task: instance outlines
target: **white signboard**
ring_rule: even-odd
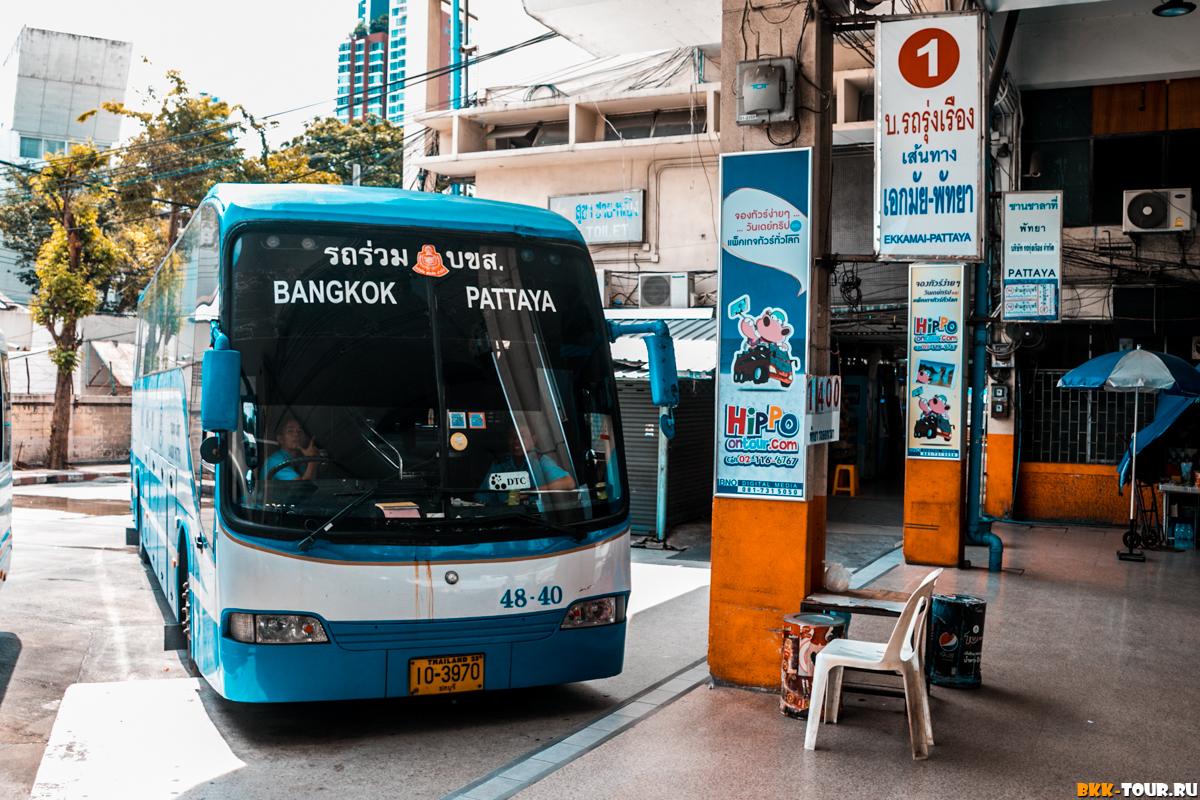
[[[565,217],[577,226],[588,244],[639,243],[643,241],[643,204],[644,190],[638,189],[630,191],[551,197],[549,201],[549,209]]]
[[[986,206],[982,185],[982,139],[987,120],[982,106],[981,17],[977,13],[913,18],[876,24],[876,140],[875,247],[880,256],[904,260],[947,259],[977,260],[982,257],[982,213]]]
[[[841,376],[809,376],[807,380],[807,417],[809,421],[808,432],[808,445],[823,444],[838,441],[840,433]]]
[[[1062,191],[1038,191],[1034,192],[1008,192],[1003,195],[1003,319],[1019,321],[1057,321],[1060,317],[1062,222]]]

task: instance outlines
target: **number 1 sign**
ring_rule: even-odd
[[[982,189],[982,139],[987,127],[982,101],[981,15],[973,14],[942,14],[878,23],[876,31],[876,154],[875,245],[880,256],[906,260],[976,260],[982,256],[981,223],[986,204]]]

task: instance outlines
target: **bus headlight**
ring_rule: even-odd
[[[281,644],[322,643],[328,642],[328,638],[320,621],[314,617],[302,615],[231,613],[230,618],[230,636],[237,641],[247,643]]]
[[[566,629],[599,626],[617,623],[624,621],[625,615],[625,596],[610,596],[580,601],[573,604],[568,608],[561,628]]]

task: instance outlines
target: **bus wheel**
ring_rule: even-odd
[[[177,580],[179,609],[178,620],[187,644],[184,659],[185,667],[192,672],[196,672],[195,663],[192,657],[192,641],[193,597],[190,588],[190,580],[186,550],[186,539],[182,539],[180,545],[180,554]]]

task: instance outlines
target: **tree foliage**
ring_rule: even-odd
[[[167,244],[173,243],[186,221],[186,209],[195,207],[214,183],[241,179],[245,156],[237,137],[249,129],[257,130],[261,138],[265,130],[241,105],[228,103],[206,94],[194,94],[179,72],[172,70],[165,73],[169,88],[161,96],[152,89],[147,92],[148,99],[159,106],[154,112],[132,110],[121,103],[106,102],[100,106],[108,112],[130,118],[141,124],[141,130],[122,151],[118,168],[111,173],[111,183],[120,195],[122,206],[130,218],[151,214],[156,205],[169,204]],[[85,120],[93,111],[80,118]]]
[[[265,165],[260,159],[248,160],[243,167],[243,179],[248,182],[260,183],[340,184],[343,180],[336,174],[316,168],[310,165],[308,156],[302,148],[290,146],[268,154]]]
[[[381,14],[370,21],[369,28],[369,33],[374,33],[387,32],[388,28],[388,14]]]
[[[310,168],[335,175],[341,183],[350,183],[353,175],[352,163],[361,164],[361,185],[401,187],[403,183],[403,128],[382,120],[342,122],[334,118],[317,118],[308,123],[303,133],[285,145],[285,150],[295,150],[304,155]]]

